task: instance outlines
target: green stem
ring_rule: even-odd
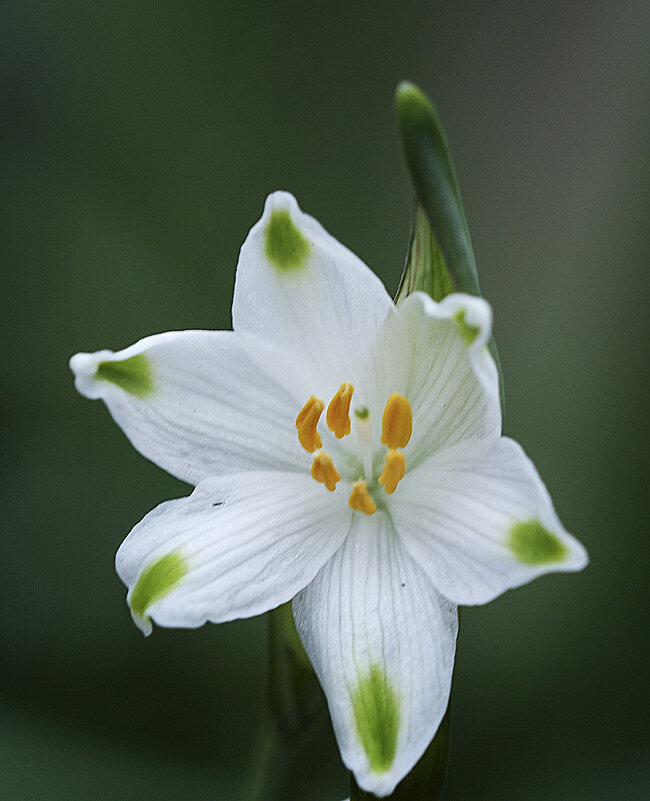
[[[323,696],[308,658],[296,631],[290,602],[268,613],[270,662],[268,697],[258,730],[251,757],[248,783],[243,797],[244,801],[286,801],[293,798],[291,785],[306,750],[310,747],[324,708]]]
[[[270,672],[269,690],[272,714],[277,725],[284,736],[289,739],[297,735],[304,729],[319,706],[322,699],[322,694],[310,662],[303,648],[294,624],[291,603],[287,603],[268,613],[269,626]]]
[[[280,739],[278,730],[268,710],[265,710],[257,733],[250,762],[249,777],[248,785],[243,797],[245,801],[269,801],[269,778],[277,774],[277,765],[280,748]]]

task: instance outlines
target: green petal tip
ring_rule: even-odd
[[[310,248],[309,243],[295,224],[288,210],[284,209],[276,209],[272,213],[265,230],[265,253],[270,262],[279,270],[284,272],[302,267],[306,262]]]
[[[520,562],[530,565],[543,565],[564,562],[568,553],[568,549],[558,537],[543,527],[536,519],[523,522],[518,522],[512,526],[509,536],[509,547],[514,555]]]
[[[124,360],[108,360],[100,362],[97,368],[95,376],[97,379],[107,381],[116,385],[130,394],[142,399],[153,392],[154,386],[150,362],[144,354],[138,354]]]
[[[399,702],[382,668],[374,664],[365,678],[360,681],[353,695],[353,708],[356,727],[358,735],[372,769],[376,773],[383,773],[389,770],[395,757],[399,727]]]
[[[151,624],[146,614],[149,607],[173,590],[187,573],[188,567],[185,559],[179,552],[174,552],[160,558],[143,569],[130,595],[129,604],[134,620],[146,635],[151,631]]]

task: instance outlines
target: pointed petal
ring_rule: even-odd
[[[344,493],[329,493],[307,475],[277,472],[236,474],[228,478],[203,481],[189,497],[163,503],[144,518],[129,534],[117,552],[115,569],[128,588],[127,597],[135,623],[147,634],[151,632],[151,619],[162,626],[196,628],[207,621],[220,622],[259,614],[288,601],[313,578],[322,566],[340,546],[347,532],[351,515]]]
[[[387,514],[379,512],[369,518],[359,514],[354,516],[352,529],[343,547],[328,561],[311,584],[294,599],[293,606],[297,628],[325,692],[343,761],[354,773],[360,787],[379,796],[387,795],[415,764],[434,735],[447,707],[452,675],[457,627],[456,607],[438,594],[419,568],[402,547]]]
[[[210,476],[250,469],[283,469],[308,468],[310,462],[299,445],[294,426],[295,417],[304,402],[309,373],[264,341],[230,332],[180,331],[148,337],[117,353],[106,350],[92,354],[78,353],[70,361],[78,391],[90,398],[101,398],[133,444],[144,455],[177,477],[194,484]]]
[[[402,364],[390,372],[397,386],[389,390],[401,392],[409,399],[413,413],[413,434],[405,453],[410,469],[433,452],[468,438],[482,438],[498,435],[501,429],[501,419],[497,370],[487,348],[491,333],[491,308],[483,299],[456,293],[437,303],[423,293],[417,292],[399,303],[399,326],[391,320],[382,331],[383,351],[393,351],[391,360]]]
[[[391,514],[404,545],[441,593],[456,603],[467,605],[486,603],[510,588],[519,586],[542,574],[555,571],[578,571],[587,564],[588,559],[584,547],[562,527],[547,491],[534,466],[517,443],[507,438],[465,442],[437,454],[408,473],[400,485],[391,506]]]
[[[319,370],[328,380],[321,391],[331,398],[343,381],[357,382],[366,362],[367,355],[385,318],[394,311],[394,305],[381,282],[363,262],[324,230],[316,220],[301,211],[294,197],[285,191],[268,196],[261,219],[252,229],[242,247],[237,272],[232,313],[234,331],[247,331],[273,342],[292,353],[303,362],[320,366]]]

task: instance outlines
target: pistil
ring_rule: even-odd
[[[355,422],[355,428],[361,454],[365,477],[372,480],[372,430],[369,410],[365,407],[361,407],[354,410]]]

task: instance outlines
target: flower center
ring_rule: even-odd
[[[377,504],[368,487],[370,482],[373,492],[379,492],[378,484],[382,485],[384,493],[393,494],[406,471],[405,456],[401,449],[406,447],[412,432],[412,414],[409,399],[398,393],[394,393],[387,399],[382,418],[381,442],[386,448],[382,472],[376,477],[373,468],[373,443],[370,411],[365,407],[357,407],[353,412],[360,459],[363,470],[363,475],[346,476],[345,482],[353,484],[348,502],[351,508],[369,515],[376,511]],[[323,440],[318,429],[325,405],[322,400],[312,395],[297,415],[295,423],[300,443],[305,450],[314,454],[310,475],[333,493],[341,477],[332,458],[323,448]],[[342,385],[329,403],[325,417],[327,427],[338,441],[351,434],[352,429],[350,411],[354,387],[347,382]],[[324,436],[332,436],[323,430]]]

